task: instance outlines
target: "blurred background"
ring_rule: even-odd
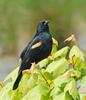
[[[3,80],[7,74],[11,72],[17,65],[18,67],[19,55],[22,50],[32,38],[33,37],[36,30],[36,25],[41,21],[46,19],[49,20],[50,24],[49,23],[50,29],[50,31],[52,34],[59,42],[60,47],[62,47],[63,42],[66,37],[70,36],[71,33],[74,33],[77,39],[77,42],[80,48],[85,52],[86,52],[86,11],[86,0],[0,0],[0,80]]]

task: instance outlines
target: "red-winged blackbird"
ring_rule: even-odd
[[[51,52],[52,46],[52,37],[49,31],[48,21],[44,21],[42,22],[41,22],[38,24],[36,33],[33,39],[32,40],[26,47],[21,54],[20,57],[22,61],[21,60],[21,65],[19,70],[17,78],[13,86],[13,90],[15,90],[17,88],[22,77],[22,71],[26,69],[30,69],[31,66],[33,62],[37,63],[43,59],[47,57],[48,57]]]

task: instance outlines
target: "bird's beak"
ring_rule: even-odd
[[[47,25],[49,22],[46,20],[44,24]]]

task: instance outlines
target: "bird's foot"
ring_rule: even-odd
[[[29,69],[25,69],[27,70],[23,70],[22,74],[24,75],[25,74],[31,74],[31,70]]]
[[[24,70],[23,73],[24,74],[30,74],[34,71],[35,65],[35,63],[32,63],[31,68],[29,69]]]
[[[31,72],[33,72],[35,68],[36,64],[34,63],[36,62],[32,63],[31,68]]]

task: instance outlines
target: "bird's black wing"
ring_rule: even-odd
[[[35,53],[36,54],[39,48],[40,49],[41,48],[42,42],[41,38],[39,36],[35,37],[29,45],[28,47],[27,45],[27,48],[23,56],[23,57],[20,69],[21,70],[28,69],[24,67],[28,67],[30,65],[27,65],[29,61],[30,64],[33,60],[34,59],[33,56],[35,57]],[[37,51],[36,51],[36,50],[37,50]],[[40,50],[39,50],[39,51],[40,51]]]
[[[30,48],[30,45],[33,40],[31,41],[30,41],[26,47],[24,49],[20,55],[21,60],[23,60],[23,58],[25,54],[26,53],[28,48]],[[32,38],[34,39],[36,36],[36,35]]]
[[[31,42],[28,43],[28,44],[24,49],[20,55],[21,60],[23,60],[23,58],[25,54],[25,53],[29,47],[29,46]]]

